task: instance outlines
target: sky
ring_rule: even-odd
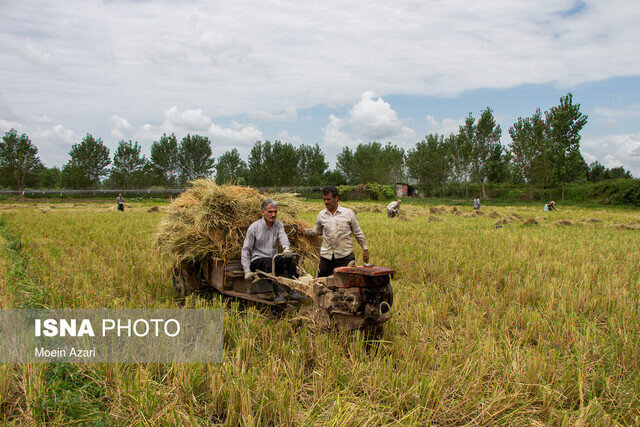
[[[256,140],[278,140],[296,145],[319,143],[332,166],[342,147],[373,141],[390,142],[409,150],[429,133],[454,134],[469,112],[476,117],[489,106],[502,129],[502,144],[510,144],[508,129],[519,118],[550,109],[569,91],[589,119],[582,133],[581,150],[588,164],[596,160],[609,167],[622,166],[640,177],[640,7],[634,1],[516,0],[428,0],[299,2],[278,0],[160,1],[0,1],[0,133],[14,128],[30,137],[46,166],[61,166],[68,161],[69,149],[88,133],[101,138],[113,153],[120,139],[139,141],[147,157],[152,143],[164,133],[175,133],[178,138],[195,133],[210,137],[215,158],[235,147],[245,159]]]

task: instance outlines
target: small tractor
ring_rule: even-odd
[[[314,278],[301,267],[299,254],[292,254],[297,266],[297,278],[282,277],[260,271],[255,272],[253,279],[245,279],[240,259],[233,259],[226,261],[217,260],[212,258],[185,268],[173,270],[173,288],[180,296],[184,297],[192,292],[214,289],[221,294],[271,306],[299,307],[307,297],[317,306],[325,310],[337,325],[342,330],[351,330],[380,325],[390,319],[393,300],[393,292],[390,280],[396,272],[392,269],[370,265],[358,266],[353,265],[336,268],[330,277]],[[280,303],[275,302],[274,285],[284,289],[285,301]],[[276,258],[285,255],[277,254],[273,259],[274,266]],[[295,291],[303,294],[301,299]],[[287,288],[294,292],[286,292]]]

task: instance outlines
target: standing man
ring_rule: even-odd
[[[399,213],[400,208],[401,200],[396,200],[398,201],[392,201],[387,207],[387,213],[389,218],[392,218],[396,217]]]
[[[117,207],[119,211],[124,211],[124,198],[123,198],[121,193],[120,192],[116,200],[118,207]]]
[[[480,196],[478,196],[474,199],[473,204],[473,206],[474,210],[478,211],[480,209],[481,205],[480,200]]]
[[[323,238],[320,255],[320,261],[318,269],[318,277],[325,277],[331,275],[336,267],[347,266],[351,261],[355,261],[353,250],[352,234],[363,249],[363,260],[366,264],[369,260],[369,253],[365,238],[353,211],[338,205],[338,189],[334,186],[322,188],[323,202],[327,208],[318,213],[315,228],[305,229],[298,229],[298,233],[310,236],[316,236],[322,234]]]

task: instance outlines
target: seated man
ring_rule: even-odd
[[[276,259],[275,268],[275,274],[291,278],[296,276],[296,264],[291,256],[290,243],[285,233],[283,224],[277,218],[277,203],[272,199],[266,199],[261,206],[262,219],[256,221],[248,228],[242,249],[241,260],[246,280],[251,278],[256,270],[268,273],[272,273],[272,259],[278,252],[278,240],[284,250],[285,258],[280,257]],[[280,302],[284,301],[279,289],[274,289],[275,301]]]

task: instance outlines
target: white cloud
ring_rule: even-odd
[[[622,166],[631,171],[634,176],[640,176],[640,133],[609,135],[597,137],[583,138],[581,145],[581,150],[585,159],[588,163],[597,160],[607,167],[613,167]]]
[[[324,135],[324,141],[326,145],[345,145],[352,146],[364,140],[371,142],[375,141],[383,143],[391,141],[397,144],[402,145],[415,142],[417,134],[414,130],[404,125],[391,105],[381,98],[374,99],[374,92],[368,91],[362,94],[358,102],[354,104],[345,118],[339,118],[331,114],[327,126],[323,129]]]
[[[327,149],[335,151],[336,149],[344,146],[353,147],[362,142],[362,140],[351,138],[343,129],[346,121],[330,113],[329,122],[323,129],[324,138],[323,139],[323,144]]]
[[[61,166],[68,161],[68,153],[74,143],[80,143],[81,137],[71,130],[65,129],[62,125],[58,124],[50,128],[34,132],[30,137],[32,141],[38,148],[38,154],[41,159],[48,166]]]
[[[98,99],[105,110],[135,116],[121,107],[123,95],[129,110],[184,104],[197,106],[215,117],[267,110],[264,120],[286,120],[289,114],[273,113],[325,104],[348,102],[368,89],[383,94],[453,95],[469,89],[511,87],[522,84],[553,83],[570,85],[612,77],[634,75],[640,67],[640,25],[640,9],[632,1],[616,0],[609,2],[585,1],[585,7],[572,15],[576,0],[502,1],[489,0],[477,1],[418,2],[411,0],[390,2],[357,0],[352,2],[329,0],[319,3],[301,3],[221,0],[216,2],[91,2],[75,0],[63,2],[14,2],[0,15],[0,45],[6,48],[0,70],[0,80],[12,89],[12,99],[20,99],[22,111],[52,110]],[[26,96],[35,89],[39,96]]]
[[[150,147],[152,142],[159,139],[163,133],[169,134],[174,133],[179,139],[188,133],[206,136],[211,139],[214,155],[218,155],[232,148],[238,148],[241,153],[245,153],[250,145],[263,138],[263,133],[253,125],[240,123],[236,121],[230,122],[229,126],[218,125],[208,116],[199,109],[181,111],[174,106],[165,111],[163,115],[165,119],[160,125],[144,124],[135,131],[135,139]]]
[[[201,109],[187,110],[180,112],[176,106],[174,106],[164,112],[165,122],[168,126],[177,128],[188,129],[192,131],[203,131],[207,130],[212,126],[212,122],[211,118],[204,115]]]
[[[128,133],[134,129],[129,122],[125,119],[115,114],[111,117],[110,121],[112,128],[110,132],[111,137],[115,140],[119,141],[125,139],[125,133]]]
[[[133,129],[130,123],[125,119],[117,115],[112,115],[110,121],[113,128],[118,130],[125,131],[129,131]]]
[[[282,129],[277,135],[279,140],[283,142],[288,142],[292,144],[297,146],[302,144],[303,143],[302,139],[298,136],[294,136],[290,135],[288,131],[284,129]]]
[[[277,112],[259,111],[251,111],[248,113],[248,117],[253,120],[257,120],[267,122],[288,122],[297,120],[298,118],[297,110],[291,108],[284,111]]]
[[[623,118],[634,117],[640,117],[640,103],[635,103],[624,109],[614,109],[606,107],[597,107],[595,110],[598,115],[602,116],[607,119]]]
[[[445,118],[439,122],[433,115],[427,115],[426,118],[427,134],[436,133],[443,135],[447,137],[452,133],[457,133],[460,126],[464,125],[465,119],[463,118],[459,119]]]
[[[367,138],[378,141],[397,135],[402,130],[402,122],[398,120],[397,113],[392,109],[390,104],[386,102],[381,98],[373,99],[374,95],[372,91],[368,91],[363,93],[360,99],[352,108],[349,113],[349,123],[354,126],[356,130]]]
[[[0,66],[0,88],[16,111],[29,112],[29,117],[8,117],[0,100],[0,126],[19,126],[36,133],[60,124],[81,134],[88,131],[118,139],[140,135],[152,141],[165,131],[184,129],[213,136],[227,143],[249,144],[263,135],[256,125],[221,126],[211,118],[247,115],[249,121],[273,122],[300,121],[298,110],[319,105],[341,106],[355,102],[349,115],[336,114],[323,130],[324,139],[335,146],[373,139],[403,144],[415,138],[415,133],[384,99],[361,95],[371,90],[378,94],[448,96],[479,88],[510,88],[520,85],[549,83],[566,87],[614,77],[637,75],[640,65],[640,8],[630,0],[584,1],[584,7],[576,9],[576,0],[504,1],[489,0],[436,2],[360,0],[305,3],[220,0],[212,3],[205,1],[88,2],[83,0],[53,2],[35,1],[7,3],[0,15],[0,48],[4,54]],[[596,112],[613,127],[615,118],[638,117],[637,112],[604,108]],[[454,126],[453,118],[434,123],[427,118],[427,125],[446,133]],[[114,111],[132,127],[109,126],[108,118]],[[50,124],[36,123],[34,117],[51,116]],[[191,107],[179,111],[178,105]]]
[[[14,127],[17,131],[20,127],[20,125],[18,122],[14,121],[0,119],[0,129],[3,133],[8,131]]]

